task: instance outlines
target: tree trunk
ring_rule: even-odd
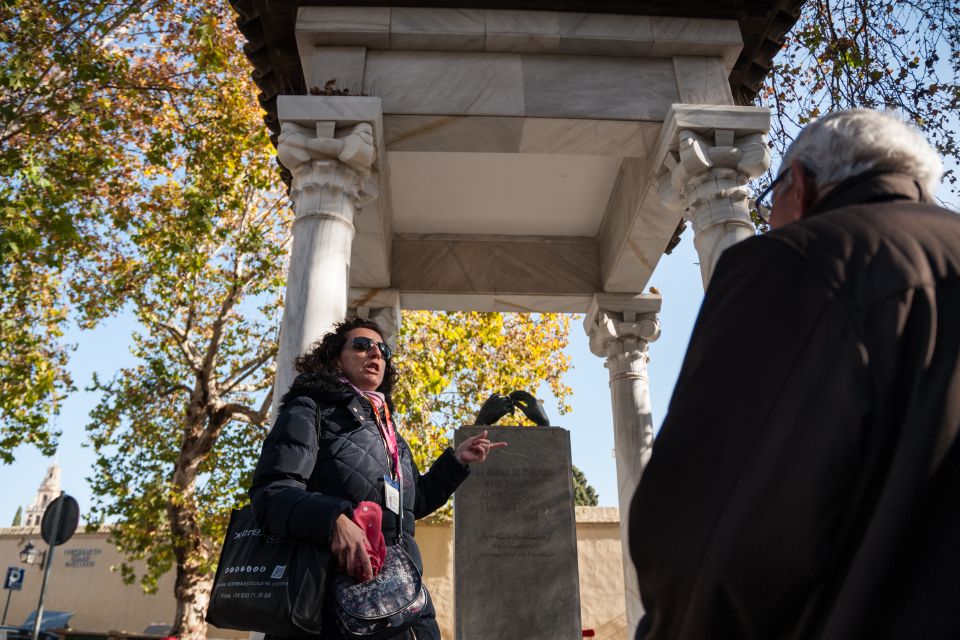
[[[176,610],[172,635],[182,640],[204,640],[206,636],[206,626],[205,617],[213,582],[213,576],[202,571],[198,571],[196,566],[184,565],[178,557],[175,588],[176,600]]]
[[[214,577],[209,570],[210,548],[203,538],[197,519],[197,508],[195,492],[198,467],[208,451],[202,451],[206,447],[199,445],[197,437],[186,437],[173,473],[172,484],[174,488],[167,507],[176,561],[175,595],[177,604],[173,627],[171,634],[181,640],[203,640],[206,636],[205,616]]]

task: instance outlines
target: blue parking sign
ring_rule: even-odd
[[[8,567],[6,578],[4,584],[4,589],[13,590],[21,590],[25,571],[23,568],[15,567]]]

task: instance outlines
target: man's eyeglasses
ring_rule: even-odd
[[[774,189],[790,172],[784,169],[754,200],[756,210],[758,215],[763,222],[769,224],[772,210],[772,202]]]
[[[392,355],[392,351],[386,343],[382,342],[378,342],[368,337],[356,337],[352,339],[351,343],[354,350],[360,352],[368,352],[373,346],[377,346],[384,360],[389,360]]]

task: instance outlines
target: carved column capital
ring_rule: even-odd
[[[659,312],[662,302],[660,294],[622,294],[598,293],[593,298],[584,319],[584,329],[590,339],[590,349],[596,356],[607,357],[618,354],[626,354],[638,351],[634,346],[639,341],[646,343],[655,341],[660,336]]]
[[[296,215],[295,223],[306,217],[316,216],[336,219],[352,227],[353,210],[375,199],[379,192],[379,176],[375,170],[376,148],[371,123],[362,122],[340,131],[333,132],[333,123],[317,123],[317,130],[334,134],[314,136],[308,128],[291,122],[284,122],[278,141],[278,159],[292,174],[290,195]],[[349,200],[350,207],[343,207],[343,199]]]
[[[712,204],[719,204],[746,203],[750,195],[746,187],[748,181],[762,174],[770,164],[770,155],[765,135],[753,132],[737,138],[735,130],[715,130],[712,142],[692,130],[683,130],[678,133],[678,150],[676,155],[668,153],[663,163],[667,170],[657,181],[658,192],[664,203],[677,210],[689,211],[696,230],[698,222],[697,212],[710,210]],[[711,220],[700,220],[707,223]]]
[[[646,345],[656,340],[660,334],[659,314],[655,312],[639,314],[605,309],[598,309],[592,325],[587,330],[590,341],[590,349],[597,356],[619,359],[637,357],[646,353]]]
[[[755,229],[750,216],[750,192],[747,187],[749,181],[765,172],[770,163],[770,155],[764,134],[753,132],[740,136],[733,129],[715,129],[711,140],[691,130],[678,131],[678,149],[676,154],[668,153],[664,160],[665,171],[657,181],[657,192],[667,207],[684,212],[684,217],[692,222],[699,254],[704,285],[708,282],[716,262],[723,250],[738,241],[754,235]]]

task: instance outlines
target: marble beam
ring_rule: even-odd
[[[384,117],[385,140],[387,151],[543,154],[613,156],[623,158],[641,158],[647,155],[656,143],[661,126],[659,122],[560,118],[491,117],[483,116],[389,115]]]
[[[572,56],[600,56],[669,58],[675,56],[710,56],[720,58],[728,71],[732,68],[743,46],[738,23],[734,20],[583,13],[579,12],[403,7],[330,7],[313,6],[299,8],[296,27],[297,43],[303,70],[313,69],[310,58],[318,47],[362,46],[371,50],[557,54]]]
[[[679,213],[663,207],[659,200],[649,195],[650,177],[650,164],[648,158],[628,158],[623,161],[620,173],[609,198],[598,238],[598,244],[602,289],[609,292],[630,292],[643,287],[652,274],[665,248],[672,237],[680,219]]]
[[[392,286],[406,293],[449,293],[506,295],[523,294],[589,296],[600,289],[596,244],[594,238],[554,237],[481,236],[476,237],[438,234],[401,234],[396,237],[393,245]]]

